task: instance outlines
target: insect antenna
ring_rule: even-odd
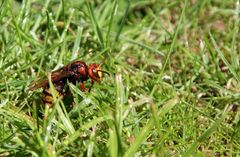
[[[106,71],[102,70],[97,70],[97,72],[101,72],[107,74],[109,77],[110,75],[110,73]]]

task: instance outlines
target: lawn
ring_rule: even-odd
[[[0,0],[0,156],[47,156],[51,157],[60,156],[110,156],[114,157],[149,156],[240,156],[240,74],[239,61],[240,37],[239,32],[240,16],[240,1],[236,0],[99,0],[92,1],[88,0],[67,1],[63,0],[34,0]],[[30,83],[35,80],[47,78],[50,72],[60,68],[75,60],[85,61],[87,65],[94,63],[101,64],[102,70],[109,72],[110,76],[106,75],[102,78],[100,83],[95,83],[90,92],[82,92],[78,84],[66,83],[65,88],[69,91],[68,96],[63,99],[59,98],[50,79],[50,90],[54,100],[53,107],[47,107],[41,102],[42,89],[29,90]],[[90,79],[84,83],[88,89],[91,85]]]

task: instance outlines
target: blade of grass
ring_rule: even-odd
[[[103,117],[99,117],[92,120],[88,123],[83,124],[82,126],[71,135],[70,134],[69,138],[64,141],[62,142],[67,145],[75,141],[76,140],[77,140],[84,130],[86,130],[102,122],[109,120],[113,120],[113,118],[109,116],[105,116]]]
[[[90,141],[91,140],[89,144],[88,143],[87,152],[87,157],[92,157],[93,156],[94,146],[94,140],[96,133],[96,126],[93,126],[92,129],[90,137]]]
[[[118,142],[117,133],[115,129],[115,127],[112,131],[112,129],[109,129],[109,136],[110,136],[108,140],[108,148],[111,155],[111,157],[118,157]]]
[[[122,156],[122,147],[121,138],[122,134],[123,120],[123,106],[125,97],[124,86],[122,80],[122,76],[121,74],[117,74],[115,79],[116,81],[116,97],[117,99],[115,109],[115,117],[116,121],[115,128],[117,133],[118,145],[118,150],[119,156]]]
[[[36,21],[30,32],[37,41],[36,33],[35,35],[35,33],[38,28],[43,17],[42,18],[42,14],[46,12],[50,2],[50,0],[48,0],[43,4],[45,4],[41,11],[43,13],[38,15],[40,16],[38,16]]]
[[[224,63],[229,69],[232,74],[235,78],[236,79],[239,81],[240,81],[240,77],[239,76],[235,70],[229,62],[228,62],[223,53],[218,46],[215,39],[214,38],[210,32],[209,33],[210,37],[216,51],[217,52]]]
[[[118,5],[117,0],[114,0],[113,6],[110,19],[108,26],[108,28],[106,36],[106,46],[111,46],[109,45],[110,41],[110,32],[112,28],[113,20],[115,15],[117,11],[117,7]]]
[[[151,117],[151,118],[148,122],[142,129],[142,130],[139,135],[135,140],[128,150],[126,152],[124,155],[124,157],[134,156],[141,144],[145,141],[147,137],[151,132],[152,128],[153,128],[155,123],[154,118],[155,117]],[[160,109],[159,110],[158,115],[158,119],[162,117],[174,107],[179,101],[180,100],[176,97],[175,97],[165,103],[163,107]]]
[[[127,0],[127,4],[125,12],[123,16],[119,27],[117,33],[115,37],[115,39],[114,46],[116,42],[117,43],[119,39],[119,37],[123,28],[124,25],[127,18],[127,17],[129,10],[130,6],[130,2],[131,1]]]
[[[223,122],[227,115],[229,111],[229,106],[227,105],[224,110],[221,117],[212,124],[212,126],[207,129],[202,135],[197,138],[197,139],[189,148],[183,155],[184,157],[188,157],[189,156],[195,152],[197,148],[199,143],[204,142],[204,140],[205,140],[219,128],[222,122]]]
[[[1,11],[3,6],[4,6],[4,2],[7,2],[4,0],[2,2],[1,0],[0,9]],[[1,17],[1,16],[0,15],[0,17]]]
[[[91,23],[93,24],[95,33],[96,34],[100,44],[103,49],[104,47],[104,42],[102,34],[97,22],[96,18],[95,18],[92,6],[90,2],[86,2],[88,10],[88,12],[90,16]]]
[[[126,40],[128,42],[132,44],[134,44],[146,49],[150,51],[161,55],[161,56],[165,56],[165,54],[164,54],[160,51],[155,48],[152,47],[140,42],[140,41],[133,40],[122,36],[123,35],[120,35],[120,39]]]
[[[56,103],[55,105],[57,112],[59,115],[59,117],[63,124],[64,127],[65,125],[65,130],[67,131],[69,135],[73,134],[75,131],[75,130],[70,119],[67,115],[63,113],[62,108],[65,106],[62,104],[61,108],[59,104],[63,102],[59,102],[59,101],[61,98],[60,99],[59,95],[54,86],[51,79],[51,73],[49,73],[48,78],[49,80],[50,90],[53,97],[54,103]]]
[[[72,52],[72,55],[71,60],[72,60],[76,59],[79,54],[79,50],[82,36],[83,31],[83,27],[78,27],[77,31],[77,35],[75,40]]]
[[[60,38],[60,42],[64,42],[63,43],[61,46],[61,50],[62,50],[58,59],[58,64],[55,66],[58,68],[62,65],[64,56],[66,55],[65,46],[66,48],[66,40],[64,40],[66,37],[69,27],[75,11],[75,9],[70,9],[69,12],[70,12],[69,15],[68,20],[67,20],[63,31]],[[59,56],[57,55],[58,53],[58,49],[59,48],[55,49],[54,54],[54,56]]]
[[[239,34],[239,24],[240,20],[239,15],[240,4],[239,4],[240,2],[238,1],[240,0],[236,1],[235,17],[235,19],[234,28],[232,34],[233,34],[232,38],[231,49],[232,54],[231,52],[231,59],[233,68],[236,69],[239,67],[239,57],[236,51],[236,41],[237,37]]]
[[[174,33],[173,39],[169,50],[166,57],[165,61],[161,70],[160,69],[159,77],[159,81],[161,81],[163,73],[167,65],[168,64],[169,64],[169,68],[171,69],[170,58],[171,54],[176,43],[180,28],[182,25],[183,20],[185,15],[185,12],[187,5],[188,0],[185,0],[184,2],[184,6],[181,13],[180,18],[177,25],[176,29]],[[172,76],[171,78],[173,78]]]
[[[78,139],[80,135],[81,135],[83,131],[88,129],[102,122],[110,120],[113,120],[113,118],[107,115],[103,115],[102,117],[95,118],[89,122],[82,125],[81,128],[80,128],[73,133],[75,134],[70,135],[68,139],[63,142],[63,143],[67,145],[73,142],[77,139]],[[88,96],[79,90],[81,89],[79,89],[75,86],[69,83],[70,84],[68,84],[73,91],[74,92],[75,92],[82,97],[83,97],[84,100],[81,102],[86,103],[91,103],[92,105],[96,105],[96,103],[94,101],[87,97]],[[84,104],[80,104],[78,105],[82,105]]]

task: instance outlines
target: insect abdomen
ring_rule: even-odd
[[[54,101],[53,98],[52,94],[50,92],[50,88],[44,88],[42,98],[43,103],[49,106],[50,107],[52,107]]]

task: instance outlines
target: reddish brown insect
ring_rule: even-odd
[[[64,86],[65,86],[68,80],[69,83],[76,84],[77,82],[80,84],[80,88],[83,92],[87,92],[87,90],[84,85],[84,81],[87,81],[90,77],[91,81],[91,85],[89,88],[89,92],[90,92],[92,85],[93,87],[94,82],[99,82],[103,75],[103,73],[105,73],[109,75],[109,73],[100,69],[100,65],[95,63],[91,64],[88,67],[85,62],[81,61],[75,61],[51,73],[51,80],[57,91],[59,92],[60,96],[64,96],[65,94],[63,90],[64,90]],[[34,90],[39,88],[43,88],[43,94],[44,94],[42,98],[43,102],[50,105],[51,106],[53,101],[52,96],[49,89],[49,80],[47,79],[43,79],[45,80],[34,82],[32,82],[29,87],[29,90],[33,91]]]

